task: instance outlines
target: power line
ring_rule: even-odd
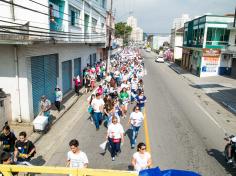
[[[28,0],[36,4],[40,5],[49,9],[50,9],[50,7],[46,5],[40,3],[33,0]],[[59,10],[55,9],[52,10],[54,11],[58,11],[56,12],[62,13],[70,17],[71,17],[71,15]],[[75,19],[79,19],[81,21],[85,21],[85,20],[77,18]],[[78,2],[83,5],[79,0]],[[90,21],[89,23],[91,23]],[[102,9],[101,8],[101,10],[102,10]]]
[[[4,31],[0,31],[0,33],[13,34],[21,35],[26,36],[35,36],[42,37],[57,38],[67,38],[69,39],[68,35],[67,37],[61,36],[57,36],[51,35],[53,36],[47,35],[34,34],[30,34],[19,32]],[[77,38],[73,37],[75,38],[69,38],[72,39],[94,39],[105,38],[103,37],[92,37],[94,38],[89,37]]]
[[[50,16],[50,15],[46,13],[33,9],[31,9],[29,8],[15,3],[6,1],[7,0],[0,0],[2,2],[13,5],[14,6],[16,6],[30,11],[44,15],[48,16],[49,18]],[[95,27],[93,26],[79,24],[78,22],[75,22],[75,24],[87,27]],[[66,21],[70,23],[72,22],[69,20],[65,20],[67,19],[61,18],[60,17],[57,19],[62,19],[60,20]],[[100,28],[96,27],[96,29],[102,29],[103,31],[103,28]]]
[[[83,36],[85,35],[80,35],[68,34],[70,35],[62,34],[47,32],[33,30],[24,29],[20,28],[12,27],[7,26],[7,27],[0,26],[0,29],[11,29],[21,31],[31,32],[38,33],[49,34],[53,34],[65,36]],[[104,36],[106,35],[97,34],[95,35],[90,35],[93,36]]]
[[[56,31],[58,32],[53,32],[51,33],[56,33],[56,34],[60,33],[71,34],[79,34],[77,35],[82,34],[96,34],[94,33],[80,33],[70,32]],[[50,31],[50,29],[49,28],[45,28],[39,27],[28,25],[28,27],[35,28],[36,29],[40,29]],[[3,20],[0,20],[1,22],[5,22],[6,23],[18,25],[23,26],[23,24],[12,22],[7,21]],[[103,34],[105,34],[104,32]]]

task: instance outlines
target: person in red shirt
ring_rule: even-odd
[[[75,92],[79,97],[79,89],[80,81],[79,76],[75,77],[74,77],[73,81],[74,81]]]

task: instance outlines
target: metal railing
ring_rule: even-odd
[[[39,166],[33,166],[13,165],[2,165],[1,163],[0,168],[0,172],[5,176],[12,176],[12,173],[25,173],[44,174],[60,174],[58,175],[65,174],[69,174],[72,176],[117,176],[138,176],[138,172],[128,171],[109,170],[97,169],[81,169],[75,168],[59,167]]]

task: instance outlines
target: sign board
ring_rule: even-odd
[[[214,76],[218,75],[218,71],[220,63],[220,59],[219,56],[217,57],[202,57],[201,70],[201,75],[200,75],[201,77]]]
[[[203,57],[219,57],[221,53],[221,50],[219,49],[212,49],[204,48],[203,51]]]

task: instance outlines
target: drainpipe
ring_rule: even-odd
[[[14,49],[14,55],[15,67],[16,77],[17,87],[18,99],[19,111],[18,118],[18,122],[21,123],[22,121],[21,105],[20,89],[19,80],[19,61],[17,51],[17,47],[15,44]]]
[[[236,6],[235,8],[234,21],[233,27],[235,27],[236,23]]]

